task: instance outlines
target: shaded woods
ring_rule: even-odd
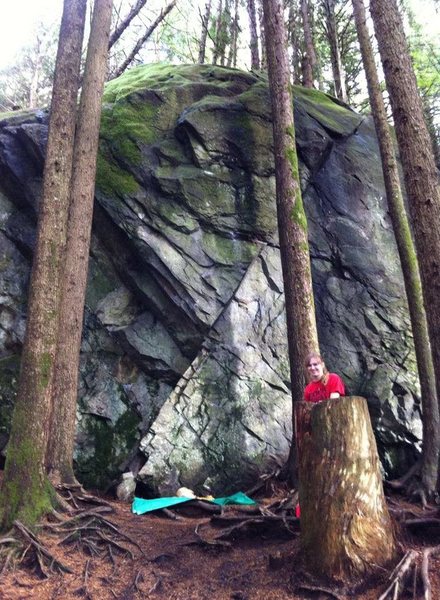
[[[130,50],[123,44],[117,66],[111,54],[146,8],[143,1],[128,7],[126,15],[115,15],[112,0],[95,0],[83,73],[81,57],[87,1],[65,1],[55,64],[47,144],[18,390],[10,430],[0,494],[2,576],[11,599],[15,598],[14,573],[20,572],[20,585],[44,598],[65,588],[66,594],[143,597],[162,592],[183,598],[190,579],[195,587],[188,597],[299,597],[315,592],[332,597],[403,598],[408,585],[425,598],[435,597],[439,582],[431,563],[437,564],[439,445],[438,387],[440,380],[439,322],[440,250],[438,231],[440,196],[435,147],[437,131],[426,124],[427,105],[433,115],[437,98],[422,101],[399,8],[393,2],[371,1],[371,11],[405,178],[401,182],[374,60],[363,3],[353,0],[355,29],[347,5],[333,1],[291,3],[287,8],[278,0],[246,3],[246,28],[238,25],[243,16],[239,2],[200,5],[197,35],[184,40],[173,26],[178,3],[172,1],[153,17]],[[256,507],[217,509],[205,499],[210,492],[207,463],[240,471],[240,461],[266,461],[271,449],[246,457],[262,438],[262,432],[248,421],[249,398],[239,406],[216,405],[217,381],[203,382],[201,393],[215,409],[225,440],[202,439],[213,424],[206,422],[195,446],[201,446],[205,462],[191,464],[191,443],[187,443],[187,479],[171,450],[167,486],[148,481],[155,448],[172,442],[158,431],[167,407],[150,381],[151,413],[147,459],[134,444],[120,470],[131,473],[131,492],[149,495],[175,494],[180,485],[197,483],[199,498],[181,508],[143,517],[133,516],[125,505],[107,494],[85,492],[75,473],[75,423],[77,418],[81,342],[95,192],[123,213],[122,229],[131,227],[132,215],[167,210],[151,201],[160,181],[147,170],[157,165],[173,205],[164,218],[164,228],[176,229],[172,254],[177,265],[184,254],[204,268],[202,284],[217,291],[218,283],[209,271],[215,256],[223,266],[264,263],[263,249],[280,248],[283,286],[268,278],[277,295],[285,294],[285,326],[289,367],[268,386],[274,395],[281,388],[292,397],[292,412],[280,411],[275,419],[291,446],[273,470],[256,474],[256,484],[246,491],[259,499]],[[306,87],[300,140],[319,147],[319,165],[339,147],[327,132],[339,125],[316,126],[325,102],[347,120],[357,118],[344,104],[357,97],[359,63],[363,62],[383,165],[386,191],[408,297],[421,393],[423,442],[420,460],[401,479],[386,484],[395,494],[386,501],[367,402],[375,410],[366,385],[352,391],[358,395],[324,401],[315,406],[301,402],[305,383],[304,362],[310,351],[319,352],[319,320],[325,319],[320,288],[313,285],[310,255],[315,252],[313,211],[309,229],[303,197],[316,164],[299,160],[291,82]],[[134,369],[153,363],[152,373],[166,373],[166,396],[176,395],[219,342],[215,334],[206,339],[202,358],[193,350],[222,313],[210,320],[211,307],[162,268],[160,228],[140,237],[149,269],[147,278],[121,310],[136,313],[151,291],[156,301],[142,348],[150,346]],[[266,243],[264,227],[256,228],[256,172],[251,175],[225,210],[215,211],[223,200],[221,185],[213,193],[196,178],[220,171],[225,182],[247,179],[246,156],[230,160],[236,144],[230,131],[223,147],[215,146],[214,134],[202,142],[200,115],[215,109],[218,129],[227,121],[213,88],[215,80],[230,101],[226,112],[235,115],[234,130],[242,140],[254,135],[253,122],[272,122],[274,162],[254,169],[275,178],[278,235]],[[185,104],[188,87],[180,79],[171,102],[157,86],[168,85],[175,75],[158,70],[147,92],[140,87],[141,71],[128,71],[132,89],[123,79],[110,82],[113,113],[106,113],[99,131],[105,79],[120,75],[159,42],[159,31],[169,45],[168,58],[178,55],[170,40],[175,36],[195,62],[207,64],[197,97],[201,113]],[[240,234],[249,245],[248,256],[236,255],[236,234],[227,219],[246,203],[252,207],[254,229]],[[192,334],[183,334],[171,312],[159,327],[160,282],[179,299],[179,320],[191,323]],[[177,171],[191,177],[191,219],[184,219]],[[216,218],[226,220],[225,246],[206,241]],[[180,441],[208,411],[196,410],[178,427]],[[178,127],[163,145],[156,134],[176,111]],[[342,212],[326,242],[334,254],[345,223]],[[177,360],[161,353],[154,340],[168,338],[180,352]],[[206,231],[196,244],[184,241],[199,228],[195,215],[200,209]],[[215,301],[226,306],[234,294],[241,304],[241,278],[229,285],[230,296]],[[224,66],[239,65],[242,55],[253,72],[233,76]],[[231,382],[244,363],[238,353],[228,365]],[[337,99],[314,92],[332,72],[328,89]],[[133,280],[137,268],[131,254],[123,281]],[[345,279],[356,279],[356,269],[338,260]],[[195,567],[201,562],[216,572],[206,581]],[[375,363],[374,352],[346,370]],[[260,91],[253,105],[245,91],[251,84]],[[124,424],[138,445],[137,421]],[[138,102],[144,102],[141,121],[131,120]],[[135,176],[120,173],[130,161],[138,167]],[[183,277],[197,277],[197,269],[177,268]],[[125,373],[122,387],[132,394],[133,380]],[[113,351],[110,340],[102,338],[102,354]],[[102,419],[113,420],[99,404],[94,410]],[[259,159],[257,137],[247,144]],[[101,164],[101,179],[95,191],[96,163]],[[122,208],[121,197],[128,197],[130,212]],[[250,394],[260,399],[261,387],[254,386]],[[407,198],[409,216],[405,215],[402,188]],[[48,581],[38,591],[37,576]],[[119,342],[120,324],[111,331]],[[237,436],[236,422],[242,423],[244,432]],[[274,410],[273,395],[264,410]],[[332,352],[340,351],[336,333]],[[272,195],[274,179],[263,194]],[[122,125],[112,121],[118,109]],[[271,112],[265,103],[268,84]],[[151,185],[145,195],[139,182]],[[354,129],[362,135],[362,118]],[[185,149],[175,153],[176,139]],[[230,336],[238,339],[231,320]],[[90,454],[104,452],[97,444]],[[220,157],[214,170],[209,160]],[[243,29],[249,34],[241,47]],[[220,556],[230,551],[229,563]]]

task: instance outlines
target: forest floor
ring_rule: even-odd
[[[74,544],[60,544],[62,536],[43,528],[37,537],[55,558],[70,569],[71,573],[56,573],[44,578],[23,565],[0,575],[0,600],[50,599],[123,600],[152,599],[164,600],[291,600],[339,598],[356,598],[360,600],[377,600],[387,586],[386,577],[360,592],[349,592],[344,595],[335,590],[335,594],[301,588],[299,540],[299,523],[294,519],[242,525],[226,536],[217,536],[239,516],[233,507],[226,507],[222,516],[232,520],[223,523],[213,522],[211,516],[198,507],[182,506],[165,516],[161,511],[140,516],[132,514],[129,504],[107,499],[108,505],[104,518],[112,523],[119,531],[118,541],[102,553],[94,542],[81,547],[78,541]],[[440,544],[440,526],[435,524],[405,535],[402,553],[411,548],[421,553],[424,547],[430,547]],[[440,599],[440,558],[431,557],[429,572],[432,587],[432,600]],[[393,512],[424,517],[422,509],[394,496],[390,501]],[[400,598],[423,598],[421,586],[414,593],[410,583],[410,592]],[[261,505],[273,505],[275,497],[258,499]],[[121,547],[128,548],[133,554],[122,553]],[[137,543],[139,547],[129,542],[129,538]]]

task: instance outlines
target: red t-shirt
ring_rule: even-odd
[[[306,387],[304,391],[304,400],[308,402],[318,402],[330,398],[330,394],[336,392],[343,396],[345,395],[345,387],[341,378],[336,373],[330,373],[326,385],[321,381],[316,382],[312,381]]]

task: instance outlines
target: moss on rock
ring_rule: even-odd
[[[102,489],[108,486],[119,474],[121,465],[128,457],[140,438],[138,427],[141,419],[133,409],[127,408],[126,412],[114,423],[106,419],[93,415],[84,415],[82,425],[93,445],[92,449],[76,458],[76,472],[79,479],[86,487]]]

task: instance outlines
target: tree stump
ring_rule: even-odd
[[[362,582],[379,569],[384,568],[396,557],[396,545],[393,525],[385,502],[376,444],[365,399],[360,397],[345,397],[317,403],[296,402],[295,414],[296,418],[301,519],[301,544],[306,570],[319,579],[344,585]]]

